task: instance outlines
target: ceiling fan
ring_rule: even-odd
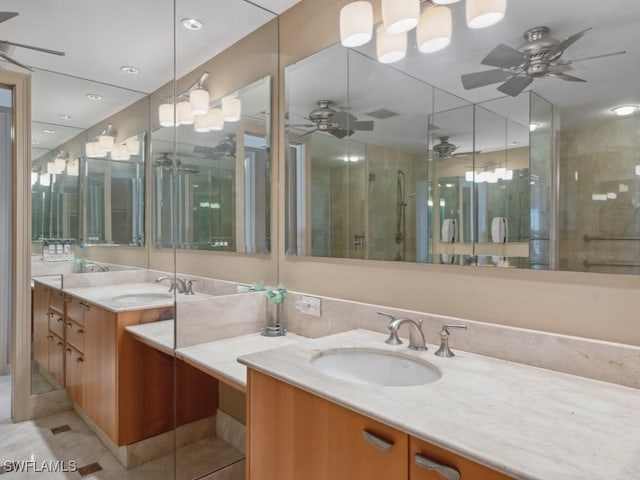
[[[287,125],[291,127],[314,128],[303,135],[308,135],[317,131],[323,132],[327,132],[336,137],[341,139],[352,134],[356,131],[372,131],[374,127],[374,121],[358,121],[355,116],[345,111],[339,111],[331,107],[334,103],[332,100],[317,100],[318,107],[311,111],[308,118],[313,124],[307,124]]]
[[[461,152],[455,153],[459,147],[449,142],[449,136],[443,136],[439,137],[440,143],[434,145],[433,150],[435,154],[437,159],[444,159],[453,157],[458,156],[464,156],[472,154],[476,154],[481,153],[480,151],[466,152]]]
[[[59,51],[17,43],[5,40],[0,40],[0,57],[6,61],[22,68],[32,71],[34,70],[30,67],[25,65],[11,57],[8,52],[11,46],[25,48],[46,53],[62,56],[66,54]],[[18,12],[0,12],[0,24],[17,16]]]
[[[556,40],[550,36],[550,28],[543,26],[538,26],[527,30],[523,35],[527,43],[516,49],[501,43],[496,47],[483,59],[481,63],[488,66],[497,67],[496,69],[462,75],[461,78],[463,86],[466,90],[473,89],[497,83],[502,83],[497,89],[501,92],[511,96],[517,96],[537,78],[549,76],[572,82],[586,82],[586,80],[564,73],[570,70],[572,63],[626,53],[625,51],[620,51],[583,58],[568,60],[562,58],[564,51],[593,29],[591,27],[572,35],[561,41]]]
[[[161,155],[154,160],[154,166],[162,168],[162,170],[169,171],[173,169],[173,162],[169,155],[168,151],[160,154]],[[191,173],[196,174],[200,171],[198,167],[194,165],[183,165],[181,159],[176,159],[176,163],[177,171],[180,172]]]

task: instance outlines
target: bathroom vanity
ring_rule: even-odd
[[[126,326],[150,323],[174,317],[173,301],[164,305],[117,308],[92,292],[99,291],[108,299],[110,287],[66,289],[62,291],[58,285],[36,279],[34,283],[34,356],[41,369],[63,387],[78,408],[117,446],[128,445],[173,429],[176,424],[185,424],[215,414],[218,382],[193,367],[179,361],[174,365],[173,357],[135,341],[124,333]],[[173,399],[175,389],[180,390],[179,412],[174,420]],[[174,387],[174,373],[181,381]]]
[[[640,444],[640,391],[633,389],[460,351],[452,358],[435,357],[433,346],[426,352],[412,352],[404,346],[386,346],[384,334],[363,330],[352,330],[285,347],[241,357],[240,361],[248,366],[248,479],[253,480],[315,478],[420,479],[532,479],[635,478]],[[442,377],[430,383],[407,386],[392,386],[345,380],[322,372],[312,364],[316,359],[337,350],[373,351],[427,363],[440,371]]]

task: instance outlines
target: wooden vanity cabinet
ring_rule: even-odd
[[[247,425],[248,429],[247,470],[248,480],[326,480],[351,480],[356,479],[379,480],[439,480],[458,477],[464,480],[506,480],[512,478],[507,476],[357,413],[252,369],[247,370]],[[448,478],[437,471],[454,474]]]
[[[375,480],[408,479],[407,458],[408,438],[406,434],[249,368],[248,373],[248,480],[327,480],[347,480],[360,479]]]
[[[65,307],[64,294],[60,290],[47,286],[36,281],[34,285],[33,310],[33,356],[42,369],[62,388],[65,384]]]

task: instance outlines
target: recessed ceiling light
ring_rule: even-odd
[[[514,146],[519,144],[519,142],[515,141],[513,141],[509,143],[510,146]]]
[[[136,67],[130,66],[121,66],[120,68],[122,72],[129,74],[134,75],[139,73],[139,71]]]
[[[103,97],[102,96],[98,94],[94,94],[90,93],[91,94],[87,94],[86,97],[91,100],[102,100]]]
[[[54,134],[55,132],[54,130],[50,129],[42,129],[43,133],[50,134]]]
[[[32,145],[36,145],[40,143],[36,140],[32,140]]]
[[[540,125],[538,123],[532,122],[529,127],[530,132],[532,132],[536,130]]]
[[[185,18],[181,20],[181,25],[182,23],[183,27],[189,30],[199,30],[203,27],[203,23],[200,21],[196,19],[192,18]]]
[[[59,118],[66,120],[70,120],[72,117],[69,115],[60,115]]]
[[[612,109],[611,111],[617,115],[620,116],[627,116],[632,114],[636,112],[640,109],[640,106],[636,104],[632,104],[630,105],[624,105],[618,106]]]

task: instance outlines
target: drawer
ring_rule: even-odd
[[[72,297],[67,297],[67,310],[66,312],[67,318],[80,324],[84,324],[84,314],[85,306],[84,302]]]
[[[84,352],[84,340],[85,336],[84,331],[84,326],[74,321],[67,319],[66,325],[67,329],[67,334],[66,339],[68,343],[81,352]]]
[[[48,314],[49,320],[49,330],[54,333],[59,337],[63,339],[65,338],[65,322],[63,317],[60,313],[53,310],[49,310]]]
[[[51,289],[51,291],[49,299],[49,303],[50,307],[62,313],[64,313],[65,296],[63,292],[59,290],[55,289]]]

